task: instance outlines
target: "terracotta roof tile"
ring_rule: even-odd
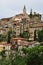
[[[43,23],[39,23],[31,25],[31,27],[43,27]]]
[[[7,44],[7,42],[0,42],[0,44]]]
[[[0,42],[0,45],[8,45],[6,44],[11,45],[11,43],[4,42]]]
[[[13,38],[10,40],[16,40],[14,41],[23,40],[21,41],[27,40],[25,38],[21,38],[17,37],[19,38]]]

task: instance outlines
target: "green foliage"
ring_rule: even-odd
[[[26,54],[28,53],[29,49],[27,48],[22,48],[23,53]]]
[[[10,30],[6,33],[12,34],[12,30]]]
[[[12,34],[12,38],[15,38],[16,37],[15,34]]]
[[[41,62],[42,60],[40,56],[34,53],[31,54],[31,56],[30,54],[27,61],[27,65],[32,65],[30,64],[35,65],[41,65]]]
[[[43,46],[36,46],[32,48],[24,48],[23,51],[24,52],[28,53],[27,58],[27,65],[32,65],[30,64],[35,65],[43,65]]]
[[[15,54],[16,57],[14,63],[15,61],[15,65],[26,65],[26,60],[27,60],[26,56],[24,57],[23,57],[16,52],[16,56]]]
[[[30,18],[32,18],[32,8],[30,11]]]
[[[36,41],[36,29],[34,32],[34,41]]]
[[[2,55],[2,57],[6,57],[5,54],[5,50],[4,50],[0,52],[0,55]]]
[[[3,59],[3,57],[0,61],[0,64],[3,65],[43,65],[43,46],[35,46],[31,48],[23,48],[22,51],[25,52],[23,53],[27,55],[23,56],[19,55],[19,52],[15,51],[17,52],[15,52],[11,50],[11,52],[8,59]]]
[[[14,58],[14,53],[11,53],[8,59],[3,59],[3,57],[0,61],[0,64],[3,65],[26,65],[26,61],[25,63],[26,59],[25,58],[27,57],[23,57],[19,55],[17,54],[19,53],[15,53],[15,57]],[[22,61],[22,62],[21,63],[21,61]]]
[[[39,42],[42,42],[43,40],[43,29],[39,31],[38,32],[38,36]]]
[[[20,34],[21,37],[25,38],[29,38],[30,35],[28,31],[24,31],[23,34]]]
[[[4,35],[0,34],[0,42],[8,40],[7,39],[7,35]]]
[[[2,40],[2,34],[0,34],[0,43]]]
[[[10,42],[10,39],[11,37],[14,38],[16,37],[14,32],[14,30],[12,34],[12,30],[9,30],[6,35],[4,34],[0,34],[0,42],[5,41]]]
[[[7,43],[10,43],[11,36],[11,32],[9,31],[7,35]]]

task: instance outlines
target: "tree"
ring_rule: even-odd
[[[2,40],[2,34],[0,34],[0,43]]]
[[[34,41],[36,41],[36,29],[34,32]]]
[[[43,29],[41,30],[39,30],[38,33],[38,38],[39,42],[42,42],[43,40]]]
[[[31,48],[23,48],[22,51],[27,54],[24,56],[19,55],[19,52],[11,51],[11,52],[8,59],[4,58],[3,60],[3,57],[0,61],[0,65],[43,65],[43,46],[35,46]]]
[[[32,65],[30,64],[35,65],[43,65],[43,60],[42,62],[43,58],[43,47],[41,46],[36,46],[32,48],[27,52],[31,52],[28,54],[27,63],[27,65]]]
[[[9,31],[7,35],[7,43],[10,43],[11,36],[11,32]]]
[[[28,54],[26,55],[27,57],[26,65],[32,65],[30,64],[35,65],[43,65],[43,46],[35,46],[31,48],[24,48],[22,49],[23,53]]]
[[[24,38],[29,39],[30,34],[29,33],[28,31],[24,31],[22,35],[21,33],[20,36]]]
[[[30,11],[30,18],[32,18],[32,8]]]
[[[4,50],[0,52],[0,54],[4,59],[6,57],[5,50]]]
[[[26,55],[28,53],[29,49],[27,48],[22,48],[23,53]]]
[[[0,42],[5,41],[7,41],[7,35],[3,34],[0,34]]]
[[[14,34],[12,34],[12,38],[15,38],[17,36]]]

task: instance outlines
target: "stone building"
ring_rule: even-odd
[[[29,15],[28,13],[27,15],[26,8],[24,5],[23,12],[24,13],[19,14],[9,18],[4,18],[0,20],[1,21],[0,25],[0,29],[2,27],[3,29],[4,27],[7,33],[11,28],[13,32],[14,31],[16,36],[19,36],[21,32],[22,34],[24,31],[28,31],[30,33],[30,37],[29,40],[34,40],[34,35],[35,29],[37,31],[42,29],[43,27],[43,22],[41,20],[41,14],[34,12],[34,15],[32,12],[32,8]],[[35,33],[37,34],[37,32]],[[38,37],[39,36],[37,36],[37,37]]]

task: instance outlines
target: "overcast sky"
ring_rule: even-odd
[[[43,0],[0,0],[0,18],[9,17],[13,16],[17,14],[22,13],[22,11],[25,4],[28,14],[29,13],[31,8],[33,9],[33,13],[35,11],[36,12],[43,13]]]

